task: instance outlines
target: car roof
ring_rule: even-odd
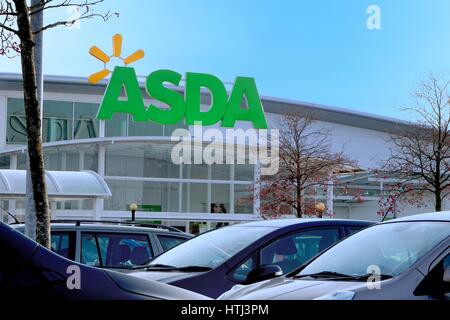
[[[371,225],[377,222],[360,220],[342,219],[318,218],[290,218],[288,219],[280,219],[262,220],[245,223],[242,224],[232,225],[238,227],[240,226],[245,227],[265,227],[282,228],[286,227],[300,224],[309,225],[333,225],[337,224],[348,225]]]
[[[435,212],[420,214],[412,215],[404,217],[394,219],[384,222],[385,223],[400,222],[405,221],[439,221],[450,222],[450,211],[442,211],[440,212]]]
[[[161,228],[149,227],[145,227],[125,225],[116,225],[97,223],[89,223],[78,225],[74,223],[51,223],[51,228],[56,231],[59,230],[66,230],[71,229],[75,230],[77,229],[81,230],[96,231],[119,231],[126,232],[153,233],[153,232],[170,233],[171,235],[182,236],[180,237],[192,236],[188,234],[183,232],[176,232],[169,230]],[[23,228],[25,224],[14,224],[10,226],[13,228]]]

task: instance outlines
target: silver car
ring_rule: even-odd
[[[68,259],[91,266],[110,269],[127,270],[145,263],[157,255],[192,237],[192,235],[182,232],[174,228],[160,225],[131,224],[114,222],[78,221],[61,221],[51,223],[51,247],[52,251]],[[16,224],[10,226],[23,233],[25,228],[24,224]]]
[[[367,228],[341,241],[315,258],[304,266],[285,276],[245,286],[240,284],[222,295],[218,299],[281,300],[309,299],[364,300],[377,299],[381,300],[404,299],[435,299],[450,300],[450,212],[437,212],[433,213],[417,215],[393,220]]]

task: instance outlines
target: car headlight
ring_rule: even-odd
[[[355,292],[351,291],[337,291],[332,293],[320,296],[320,297],[313,299],[316,300],[351,300],[354,298],[355,294]]]

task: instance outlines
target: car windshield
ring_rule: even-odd
[[[342,241],[314,260],[294,276],[300,278],[308,278],[308,275],[318,278],[322,276],[332,278],[332,275],[362,277],[371,273],[375,273],[388,277],[398,276],[410,267],[419,259],[444,239],[450,235],[450,224],[445,222],[400,222],[394,223],[381,224],[364,230]]]
[[[220,265],[253,242],[274,230],[273,228],[263,227],[230,226],[211,231],[200,235],[189,240],[160,255],[149,263],[148,266],[168,266],[176,268],[183,268],[195,266],[197,267],[214,268]]]

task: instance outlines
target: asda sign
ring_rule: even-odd
[[[234,127],[237,120],[251,122],[256,129],[267,129],[267,123],[265,118],[262,104],[253,78],[237,76],[229,97],[223,82],[213,75],[200,73],[187,73],[185,83],[185,95],[164,85],[169,84],[178,87],[182,79],[182,74],[169,70],[157,70],[148,75],[145,84],[145,90],[150,98],[166,104],[169,108],[163,109],[158,107],[153,104],[145,105],[141,89],[134,69],[129,67],[116,67],[112,74],[97,115],[97,119],[110,120],[115,113],[127,113],[131,115],[134,121],[141,122],[150,121],[161,124],[176,124],[184,118],[187,125],[192,125],[199,121],[204,127],[218,123],[223,127]],[[203,88],[209,91],[211,98],[211,103],[207,111],[202,111],[201,104],[201,92]],[[121,97],[122,91],[126,94],[125,98]],[[242,101],[246,101],[246,107],[242,106]]]

